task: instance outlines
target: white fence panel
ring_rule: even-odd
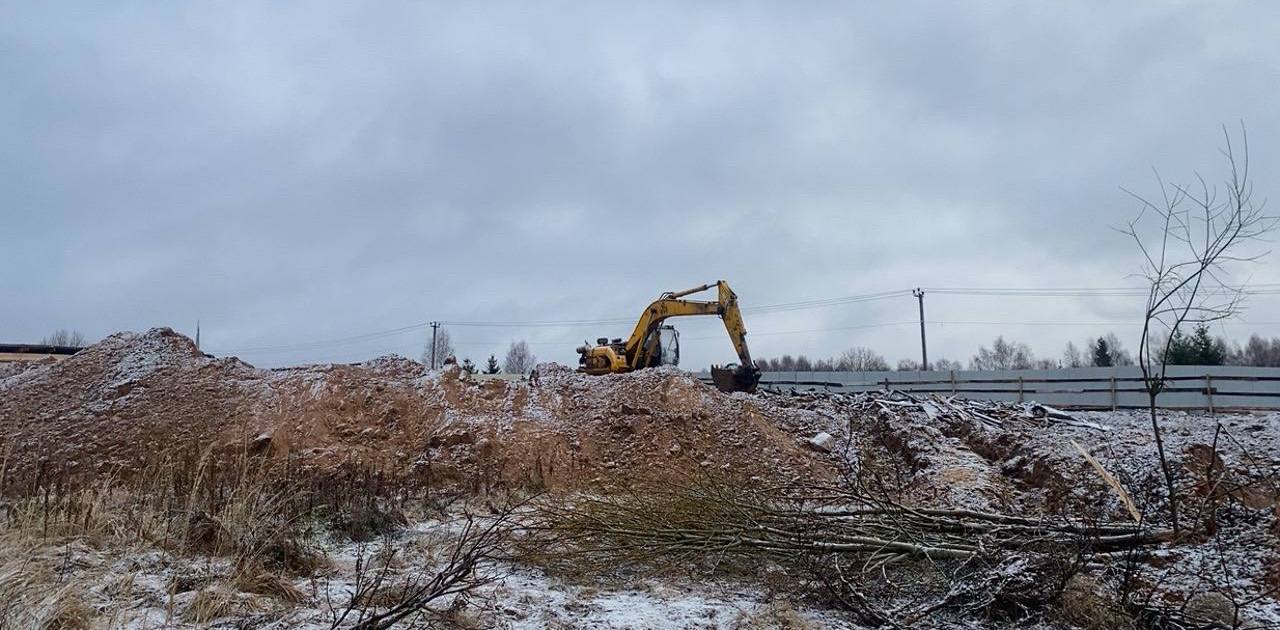
[[[1083,408],[1144,408],[1148,401],[1140,370],[1135,366],[1101,368],[1068,368],[1052,370],[1027,370],[899,372],[767,372],[762,375],[761,388],[777,391],[827,391],[850,392],[890,389],[922,394],[958,395],[974,399],[1009,401],[1036,401],[1055,406]],[[1170,366],[1165,391],[1157,398],[1160,407],[1192,409],[1280,409],[1280,369],[1236,366]],[[708,373],[700,373],[699,377],[710,382]]]

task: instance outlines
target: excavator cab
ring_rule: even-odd
[[[645,344],[647,363],[644,367],[656,367],[665,365],[678,366],[680,357],[679,342],[679,333],[673,326],[665,325],[655,328],[646,339]]]

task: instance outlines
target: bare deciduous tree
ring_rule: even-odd
[[[1228,171],[1221,185],[1212,185],[1197,173],[1191,185],[1168,183],[1156,172],[1160,196],[1152,199],[1124,190],[1140,203],[1140,211],[1120,231],[1131,238],[1143,255],[1141,274],[1149,288],[1143,311],[1143,327],[1137,360],[1149,400],[1150,421],[1167,490],[1169,515],[1174,532],[1179,532],[1178,503],[1174,474],[1166,456],[1157,408],[1157,398],[1166,386],[1166,372],[1173,344],[1152,342],[1177,336],[1187,322],[1202,323],[1227,319],[1240,313],[1244,286],[1231,283],[1227,265],[1255,261],[1264,254],[1239,251],[1255,243],[1275,226],[1275,219],[1264,212],[1265,201],[1254,203],[1249,171],[1247,135],[1242,125],[1239,153],[1225,125],[1223,154]]]
[[[1002,336],[998,336],[990,349],[980,346],[978,353],[971,359],[970,368],[976,370],[996,370],[1029,369],[1033,367],[1035,359],[1030,347],[1026,343],[1005,341]]]
[[[1280,367],[1280,338],[1273,338],[1268,340],[1256,334],[1252,334],[1241,352],[1239,363],[1245,365],[1267,367]]]
[[[858,346],[844,351],[835,363],[838,370],[859,372],[868,371],[887,371],[891,369],[887,361],[880,355],[869,348]]]
[[[1128,350],[1124,349],[1123,344],[1113,332],[1109,332],[1105,337],[1109,345],[1112,363],[1115,366],[1130,366],[1134,365],[1134,361]]]
[[[958,361],[943,358],[939,358],[931,362],[930,368],[935,371],[958,371],[963,370],[963,365]]]
[[[454,355],[455,350],[451,342],[451,337],[447,329],[441,328],[436,331],[434,342],[434,351],[435,366],[439,366],[444,364],[445,360]],[[432,351],[433,347],[432,342],[429,338],[423,351],[422,364],[431,365],[433,356]]]
[[[42,338],[40,345],[46,345],[59,346],[82,347],[85,343],[85,339],[84,335],[77,331],[70,331],[66,329],[58,329],[51,335]]]
[[[506,373],[515,374],[524,374],[530,371],[536,363],[536,358],[525,341],[520,341],[512,342],[504,358],[503,368]]]
[[[1063,354],[1062,363],[1064,367],[1071,368],[1085,367],[1085,362],[1080,351],[1073,342],[1068,341]]]

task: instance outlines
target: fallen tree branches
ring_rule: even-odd
[[[718,482],[695,484],[672,489],[655,489],[576,499],[570,504],[541,506],[538,528],[557,533],[580,553],[628,554],[707,552],[787,555],[798,552],[837,553],[862,557],[867,569],[911,558],[964,559],[997,551],[1023,551],[1043,547],[1084,546],[1089,554],[1101,554],[1154,544],[1163,539],[1163,533],[1148,531],[1132,523],[1080,523],[1062,519],[1051,521],[957,509],[916,509],[850,496],[847,504],[820,503],[774,494],[778,489],[755,491]],[[814,489],[808,496],[825,494]]]
[[[605,568],[627,565],[669,566],[685,560],[719,566],[726,561],[762,562],[799,569],[865,622],[884,626],[905,625],[942,609],[1018,615],[1052,600],[1080,568],[1119,554],[1130,554],[1166,540],[1167,534],[1132,523],[1088,523],[1059,518],[1050,520],[961,509],[913,508],[829,488],[806,486],[752,488],[749,484],[721,479],[700,479],[681,486],[620,490],[612,493],[539,504],[528,531],[537,552],[575,565]],[[868,592],[892,583],[886,572],[896,569],[934,574],[936,595],[921,604],[884,611],[871,603]]]
[[[462,597],[496,581],[500,576],[489,568],[493,561],[504,555],[502,549],[512,531],[520,504],[514,503],[502,506],[491,516],[480,517],[464,512],[459,531],[448,548],[448,552],[438,567],[416,567],[396,581],[392,566],[396,551],[388,544],[383,548],[390,552],[381,554],[381,562],[357,560],[355,581],[347,605],[339,611],[335,609],[331,628],[348,627],[359,630],[381,630],[393,627],[409,618],[429,612],[433,604],[458,596]]]

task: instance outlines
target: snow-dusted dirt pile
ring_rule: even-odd
[[[8,481],[37,476],[74,479],[87,473],[136,470],[163,454],[243,450],[321,468],[355,464],[394,477],[412,476],[433,481],[495,481],[544,487],[569,487],[620,471],[630,477],[748,466],[766,476],[828,476],[831,470],[770,421],[750,396],[726,396],[675,370],[656,370],[610,377],[589,377],[555,365],[541,366],[538,382],[470,381],[455,368],[434,372],[401,357],[384,357],[358,365],[321,365],[286,370],[261,370],[233,358],[208,358],[189,339],[165,328],[114,335],[63,361],[21,366],[0,373],[0,426],[9,452]]]
[[[471,380],[454,368],[433,372],[406,358],[384,357],[360,364],[261,370],[234,358],[206,357],[186,338],[168,329],[116,334],[63,361],[0,366],[0,429],[4,446],[3,494],[20,497],[36,487],[63,489],[94,479],[128,479],[132,471],[155,471],[157,461],[198,460],[210,453],[279,464],[284,471],[362,470],[389,479],[411,480],[415,492],[447,487],[483,504],[489,491],[590,493],[628,483],[735,477],[755,486],[779,482],[851,489],[888,498],[897,505],[995,512],[1034,518],[1131,522],[1136,514],[1148,526],[1167,528],[1166,499],[1148,416],[1138,411],[1061,413],[1041,407],[883,394],[724,394],[673,368],[593,378],[556,365],[539,366],[537,380],[516,382]],[[1197,535],[1157,552],[1145,575],[1173,605],[1194,593],[1210,593],[1239,603],[1246,618],[1280,624],[1280,551],[1276,480],[1280,472],[1280,414],[1195,414],[1161,413],[1168,452],[1188,507],[1183,520]],[[356,555],[372,551],[349,540],[319,537],[325,561],[305,573],[267,567],[288,583],[273,590],[244,585],[244,568],[224,554],[168,553],[169,533],[128,550],[85,544],[80,532],[64,540],[28,539],[48,518],[33,512],[25,517],[30,556],[66,567],[88,610],[114,610],[142,625],[186,616],[204,622],[329,626],[335,601],[350,596]],[[845,615],[803,598],[789,599],[747,577],[682,582],[666,577],[607,587],[561,581],[533,566],[511,563],[489,567],[503,576],[455,612],[478,627],[857,627]],[[429,521],[402,525],[379,544],[407,550],[443,526]],[[193,583],[182,574],[201,565],[206,575]],[[1055,620],[1046,627],[1074,627]]]
[[[908,506],[955,507],[986,512],[1089,521],[1130,522],[1140,519],[1145,527],[1170,528],[1167,497],[1148,410],[1064,412],[1030,403],[1019,405],[900,394],[850,395],[811,393],[791,396],[776,421],[796,432],[824,431],[831,434],[830,448],[855,467],[853,482],[881,488]],[[1181,526],[1190,533],[1153,553],[1141,581],[1163,606],[1184,607],[1190,597],[1210,598],[1226,611],[1215,617],[1226,627],[1280,627],[1280,412],[1210,413],[1160,410],[1159,417],[1164,443],[1181,501]],[[1107,482],[1100,468],[1115,481]],[[1114,485],[1122,488],[1128,504]]]

